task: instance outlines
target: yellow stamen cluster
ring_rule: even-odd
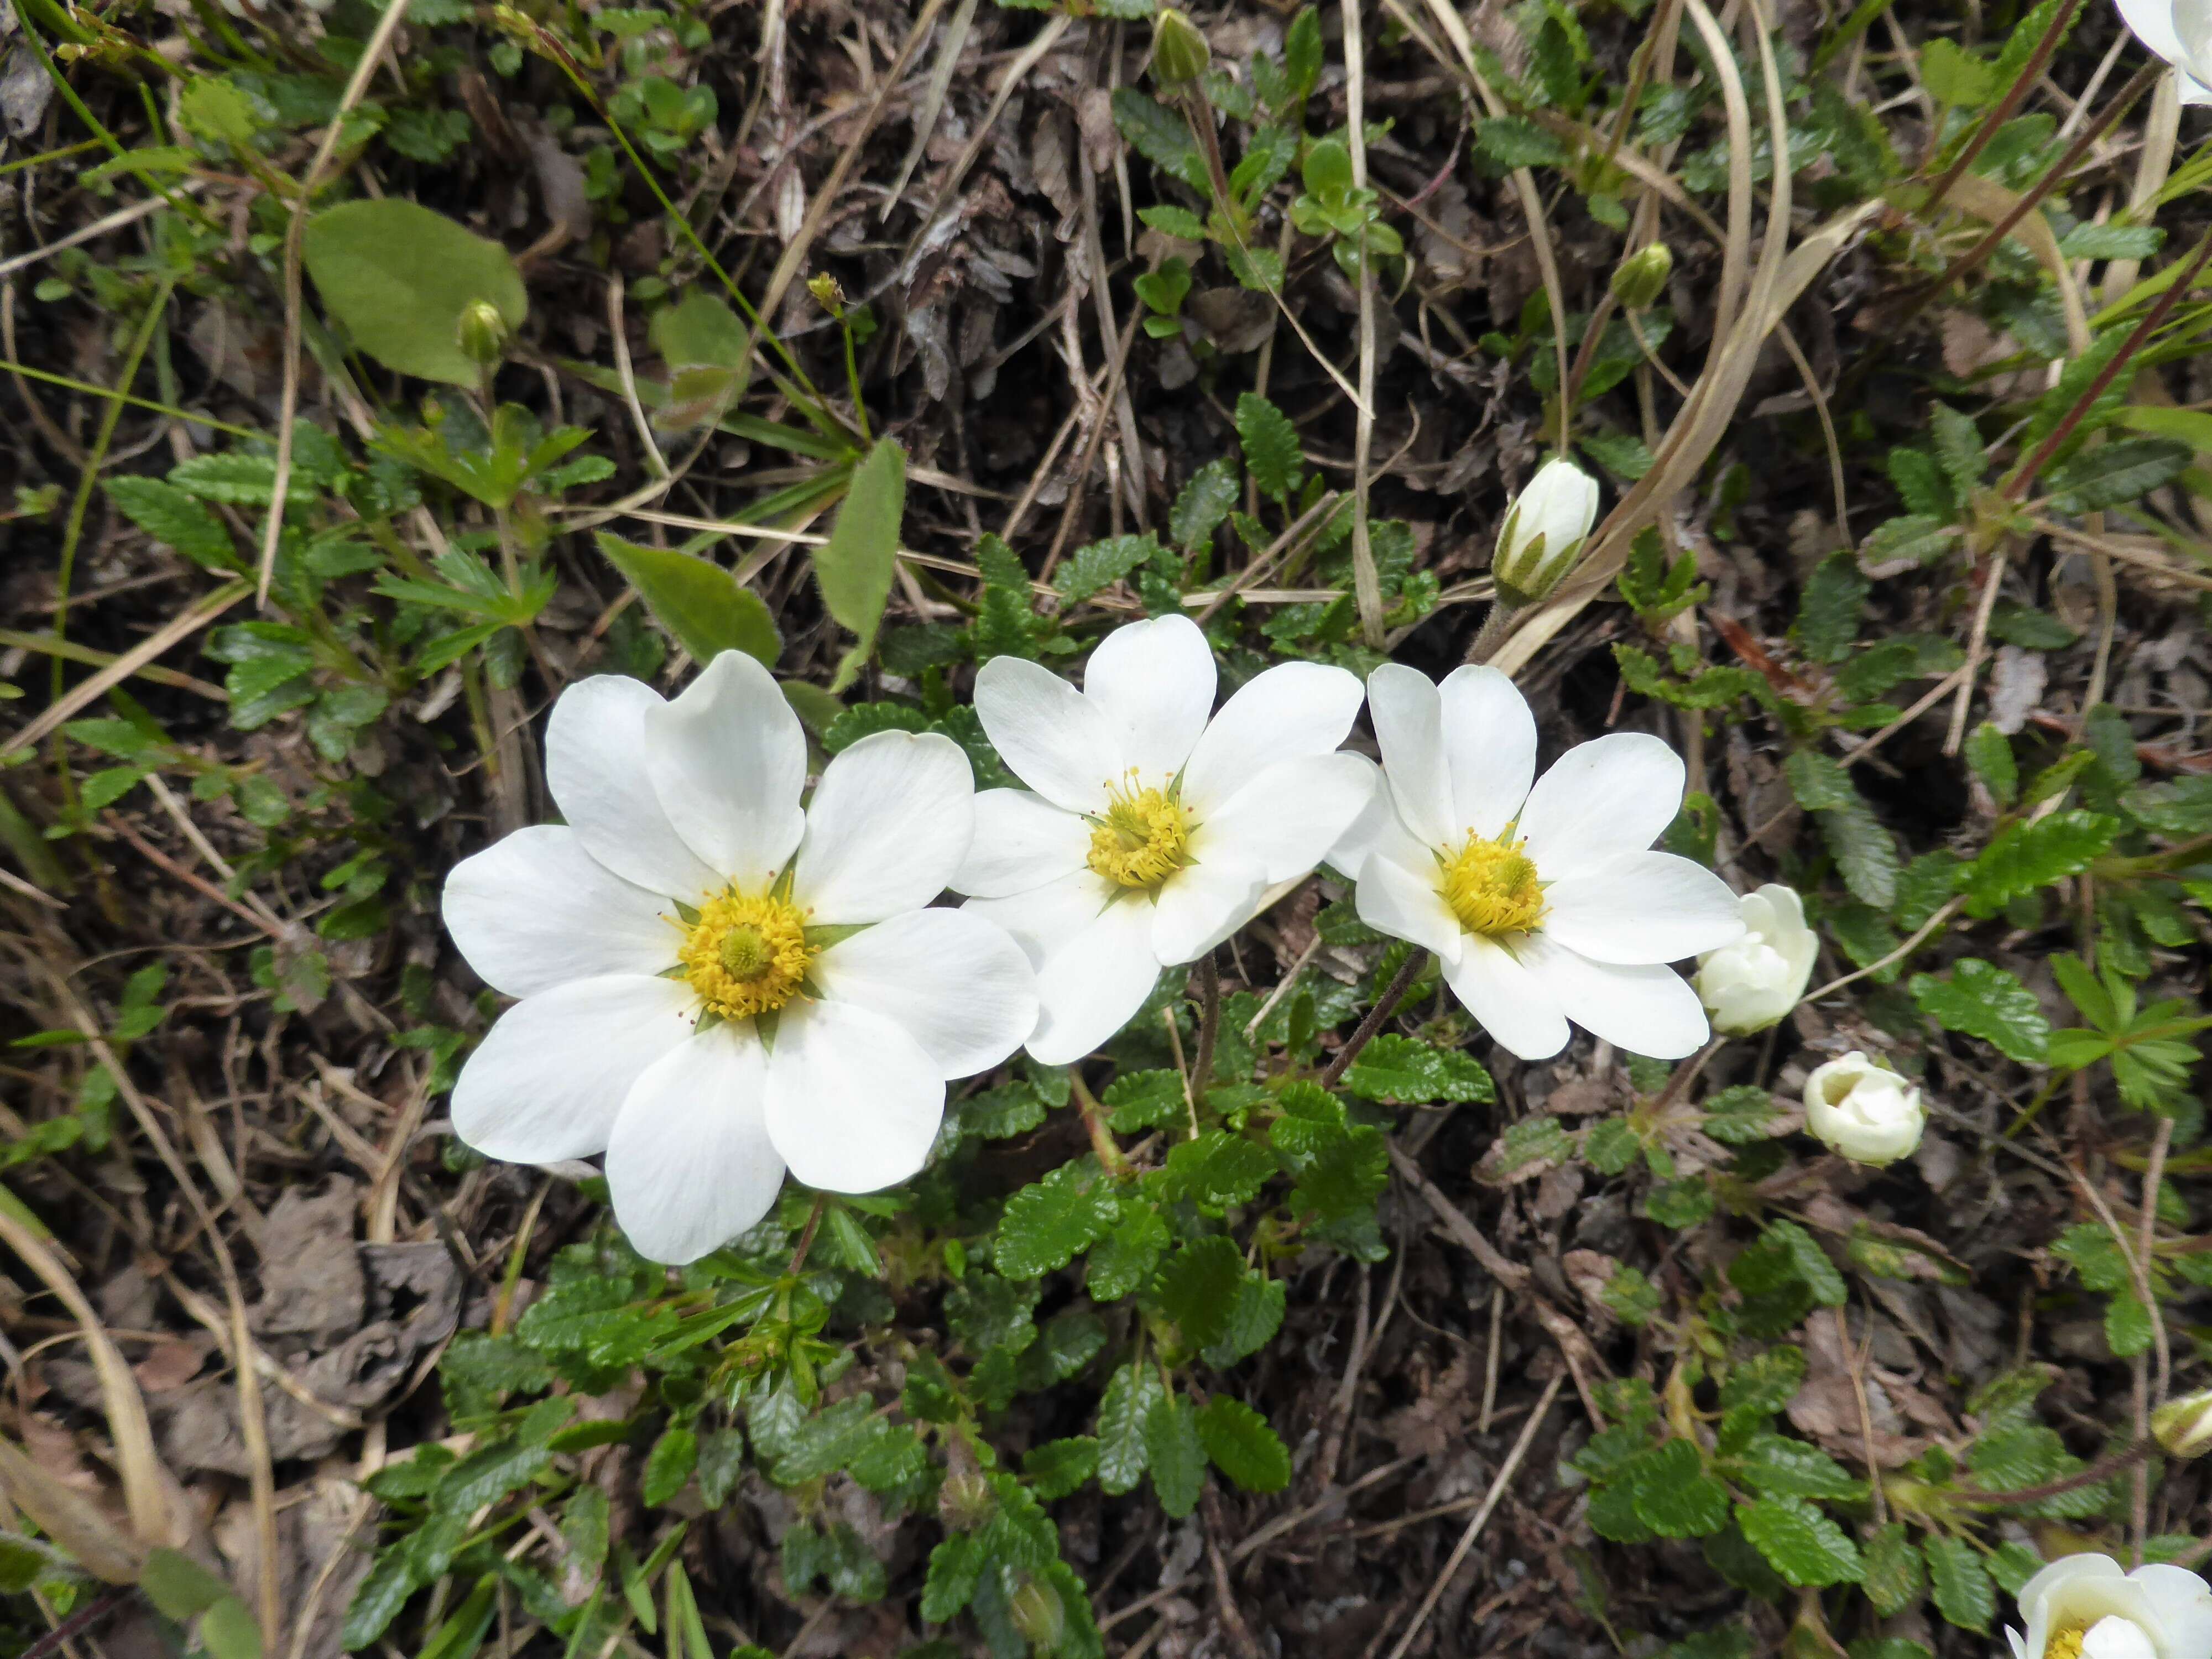
[[[746,896],[732,890],[707,902],[689,925],[678,956],[685,976],[711,1012],[734,1021],[780,1009],[799,992],[815,952],[805,942],[805,914],[787,901],[767,896]]]
[[[1136,788],[1133,773],[1123,786],[1109,786],[1108,810],[1096,820],[1087,860],[1091,870],[1121,886],[1133,889],[1154,889],[1188,864],[1190,827],[1179,805],[1160,788]]]
[[[1522,841],[1504,837],[1494,840],[1471,836],[1457,853],[1440,860],[1438,890],[1453,914],[1467,931],[1488,937],[1529,932],[1537,926],[1544,912],[1543,893],[1535,866],[1522,850]]]
[[[2063,1628],[2051,1634],[2045,1646],[2044,1659],[2081,1659],[2087,1627],[2075,1626]]]

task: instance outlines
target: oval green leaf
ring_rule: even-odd
[[[773,668],[781,650],[780,635],[763,601],[720,566],[681,552],[639,545],[602,531],[596,538],[599,550],[643,597],[649,610],[695,660],[703,665],[724,650],[740,650]]]
[[[836,692],[850,684],[872,650],[893,579],[903,510],[906,458],[897,441],[887,437],[878,441],[856,466],[828,541],[814,556],[817,578],[826,608],[838,623],[859,637],[839,666],[830,690]]]
[[[346,328],[355,346],[389,368],[428,380],[467,387],[477,385],[482,370],[460,346],[460,324],[465,308],[482,301],[494,306],[511,332],[526,319],[529,303],[519,270],[505,249],[442,216],[404,199],[347,202],[317,215],[306,226],[303,258],[329,313]]]

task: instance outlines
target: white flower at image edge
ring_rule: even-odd
[[[2212,104],[2212,4],[2206,0],[2118,0],[2118,8],[2128,27],[2147,49],[2179,72],[2181,102],[2190,105]]]
[[[774,1204],[786,1170],[815,1188],[860,1194],[902,1182],[921,1170],[940,1127],[947,1081],[990,1068],[1016,1049],[1036,1022],[1034,979],[1020,949],[983,917],[930,905],[967,854],[974,823],[972,771],[963,750],[943,737],[884,732],[857,742],[831,760],[803,811],[808,750],[800,725],[768,671],[743,653],[724,653],[672,702],[623,676],[579,681],[556,702],[546,734],[546,783],[567,824],[520,830],[455,867],[443,892],[445,923],[470,965],[496,990],[518,998],[467,1061],[452,1097],[453,1125],[463,1141],[489,1157],[536,1164],[604,1153],[616,1217],[641,1254],[668,1263],[691,1261],[753,1225]]]
[[[2064,1557],[2039,1570],[2021,1589],[2017,1600],[2027,1630],[2008,1627],[2006,1632],[2014,1659],[2212,1659],[2212,1589],[2199,1575],[2175,1565],[2153,1564],[2127,1573],[2114,1559],[2100,1553]]]
[[[996,921],[1019,942],[1038,970],[1039,1024],[1027,1047],[1040,1062],[1066,1064],[1092,1052],[1131,1019],[1165,967],[1192,962],[1212,950],[1255,914],[1268,888],[1310,872],[1370,799],[1372,769],[1359,757],[1335,752],[1358,714],[1362,688],[1348,671],[1310,663],[1285,663],[1259,673],[1213,713],[1217,670],[1206,638],[1188,617],[1176,616],[1122,626],[1091,653],[1081,691],[1035,661],[995,657],[978,672],[974,703],[987,735],[1026,789],[979,793],[974,848],[951,885],[971,897],[963,912]]]
[[[1384,787],[1329,860],[1357,879],[1357,912],[1369,926],[1432,951],[1455,995],[1500,1045],[1525,1060],[1551,1057],[1567,1044],[1571,1022],[1633,1054],[1666,1060],[1692,1054],[1709,1036],[1698,995],[1668,963],[1730,944],[1745,931],[1735,895],[1713,873],[1685,858],[1648,849],[1677,814],[1686,783],[1683,761],[1659,738],[1638,733],[1612,734],[1571,749],[1539,779],[1535,775],[1537,732],[1528,705],[1502,672],[1463,665],[1438,684],[1411,667],[1385,664],[1369,678],[1369,708],[1382,758]]]

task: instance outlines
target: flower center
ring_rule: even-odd
[[[1534,862],[1524,854],[1522,840],[1470,836],[1457,853],[1441,861],[1438,890],[1462,926],[1468,932],[1489,937],[1528,932],[1536,927],[1545,909],[1542,890]]]
[[[2045,1648],[2044,1659],[2080,1659],[2087,1632],[2085,1627],[2073,1625],[2052,1632]]]
[[[1180,806],[1166,793],[1157,788],[1136,788],[1133,774],[1123,786],[1109,786],[1109,805],[1103,815],[1096,818],[1087,860],[1091,870],[1126,889],[1154,889],[1188,864],[1190,827]]]
[[[685,977],[709,1009],[726,1019],[744,1019],[781,1008],[799,991],[815,952],[805,942],[805,914],[787,901],[764,895],[749,897],[732,890],[707,902],[689,925],[678,957]]]

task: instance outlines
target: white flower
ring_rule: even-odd
[[[2027,1631],[2008,1627],[2006,1633],[2015,1659],[2212,1659],[2212,1589],[2199,1575],[2171,1565],[2151,1565],[2127,1573],[2115,1559],[2101,1553],[2064,1557],[2043,1568],[2021,1588],[2017,1599]]]
[[[2212,4],[2206,0],[2118,0],[2118,8],[2127,25],[2147,49],[2174,67],[2179,72],[2182,103],[2193,105],[2212,103]]]
[[[1739,1037],[1770,1028],[1789,1014],[1804,994],[1817,956],[1818,938],[1805,922],[1802,900],[1794,889],[1770,883],[1740,900],[1746,935],[1734,943],[1704,955],[1693,982],[1717,1032]]]
[[[1896,1073],[1856,1050],[1816,1067],[1806,1079],[1803,1094],[1808,1130],[1833,1151],[1856,1163],[1883,1166],[1911,1153],[1919,1144],[1925,1124],[1920,1090]]]
[[[1550,1056],[1565,1047],[1571,1021],[1633,1053],[1662,1059],[1688,1055],[1708,1036],[1697,994],[1665,963],[1729,944],[1744,932],[1735,896],[1718,878],[1687,859],[1647,850],[1677,813],[1686,781],[1683,762],[1656,737],[1619,732],[1574,748],[1535,781],[1536,728],[1528,705],[1504,674],[1489,667],[1461,666],[1438,685],[1413,668],[1387,664],[1370,675],[1367,693],[1387,785],[1330,860],[1358,879],[1357,910],[1367,924],[1434,951],[1454,993],[1502,1047],[1526,1060]]]
[[[1309,872],[1369,800],[1372,769],[1359,757],[1336,752],[1362,702],[1358,680],[1345,670],[1309,663],[1283,664],[1260,673],[1212,714],[1217,669],[1204,635],[1187,617],[1172,616],[1117,629],[1090,656],[1081,692],[1038,664],[1012,656],[993,659],[978,672],[974,706],[998,753],[1030,790],[988,790],[977,795],[975,844],[951,886],[972,897],[965,910],[1004,926],[1037,966],[1041,1018],[1027,1045],[1039,1061],[1066,1064],[1091,1053],[1128,1021],[1151,992],[1161,968],[1190,962],[1211,951],[1255,914],[1269,888]]]
[[[787,1169],[810,1187],[857,1194],[902,1182],[921,1169],[939,1128],[946,1081],[989,1068],[1015,1049],[1036,1021],[1033,977],[1019,949],[983,917],[929,905],[967,853],[974,823],[972,774],[964,752],[945,738],[885,732],[860,740],[831,761],[802,811],[808,752],[799,723],[767,671],[747,655],[722,653],[673,702],[622,676],[591,678],[562,694],[546,733],[546,782],[568,824],[523,829],[456,866],[444,889],[445,922],[469,963],[495,988],[518,998],[467,1062],[452,1097],[455,1133],[486,1156],[538,1164],[604,1152],[616,1216],[640,1252],[668,1263],[693,1261],[756,1223],[774,1202]]]
[[[1559,457],[1541,466],[1509,509],[1493,558],[1492,573],[1502,596],[1516,605],[1533,603],[1547,595],[1571,569],[1595,523],[1599,501],[1598,483],[1571,461]]]

